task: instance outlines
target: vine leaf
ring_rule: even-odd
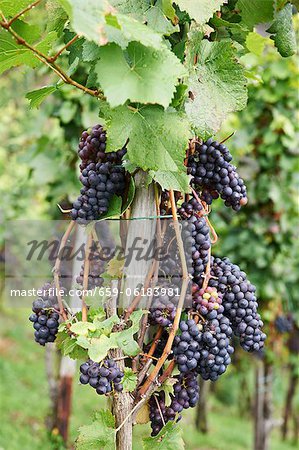
[[[102,47],[99,54],[100,58],[95,67],[98,80],[111,106],[114,107],[124,104],[128,99],[132,102],[151,103],[156,103],[162,105],[166,108],[170,103],[174,93],[177,79],[186,75],[186,70],[176,56],[167,47],[157,50],[146,47],[137,42],[134,42],[129,44],[124,53],[120,47],[115,44],[110,44]]]
[[[132,41],[136,41],[142,43],[143,45],[152,47],[157,49],[165,46],[160,35],[152,30],[147,26],[130,16],[120,13],[111,5],[107,1],[99,0],[67,0],[62,1],[69,6],[71,12],[70,16],[72,25],[75,31],[89,40],[93,41],[99,45],[104,45],[110,42],[114,42],[124,49]]]
[[[39,108],[39,107],[44,100],[58,89],[57,85],[48,85],[50,86],[45,86],[39,89],[31,91],[26,94],[26,98],[29,100],[31,109],[35,108]]]
[[[262,23],[269,22],[273,19],[274,9],[274,0],[262,0],[264,1],[256,0],[238,0],[236,5],[236,9],[239,10],[242,18],[242,22],[243,22],[251,28],[256,24]]]
[[[185,156],[185,151],[187,147],[190,134],[188,121],[185,116],[171,109],[164,111],[162,107],[154,105],[149,105],[135,109],[125,106],[118,107],[110,111],[107,119],[107,143],[108,151],[112,151],[116,148],[121,148],[129,137],[129,142],[127,146],[128,152],[128,157],[131,163],[134,164],[144,170],[160,170],[176,172],[184,172],[183,160]],[[171,134],[168,130],[172,130]]]
[[[172,5],[172,0],[161,0],[162,6],[163,11],[164,13],[169,19],[174,20],[176,15],[174,7]]]
[[[31,4],[34,1],[28,0],[13,0],[15,1],[7,0],[0,0],[0,8],[6,17],[7,18],[11,18]]]
[[[78,321],[80,322],[73,323],[70,328],[71,331],[77,335],[82,336],[87,336],[89,332],[90,331],[94,331],[96,330],[96,326],[92,323],[90,322],[86,322]]]
[[[125,367],[124,370],[124,376],[122,380],[122,383],[125,391],[130,392],[134,391],[137,385],[137,376],[133,371],[131,368]]]
[[[176,0],[175,3],[179,6],[182,11],[186,11],[190,17],[196,20],[199,24],[203,24],[207,22],[213,15],[215,11],[220,10],[220,7],[225,3],[227,3],[227,0],[201,0],[200,2],[197,0]]]
[[[41,63],[34,55],[30,50],[17,44],[13,37],[5,31],[0,31],[0,74],[9,69],[23,64],[33,68],[37,67]],[[38,50],[44,53],[47,53],[51,45],[56,38],[56,32],[52,32],[48,33],[44,40],[39,43],[35,46]]]
[[[184,450],[185,446],[182,437],[182,432],[178,425],[174,424],[173,421],[169,421],[161,430],[157,436],[153,437],[143,438],[143,450],[152,450],[153,448],[156,450]]]
[[[284,8],[277,13],[275,19],[273,23],[267,31],[267,32],[271,34],[271,39],[273,39],[276,46],[279,52],[283,57],[287,57],[291,56],[296,53],[297,46],[296,43],[296,36],[295,32],[293,28],[292,19],[292,6],[289,2]]]
[[[157,32],[167,36],[171,35],[172,33],[179,32],[179,26],[178,24],[174,26],[172,22],[166,18],[173,20],[175,19],[175,10],[173,9],[169,0],[166,0],[170,3],[171,9],[167,9],[165,0],[158,0],[155,5],[151,5],[150,9],[146,13],[146,19],[148,26]],[[165,9],[163,9],[163,4],[164,6]]]
[[[121,278],[123,273],[124,263],[124,258],[120,259],[118,257],[114,257],[108,262],[107,267],[106,273],[113,279],[117,278]]]
[[[92,338],[89,346],[88,351],[89,358],[96,362],[99,362],[103,360],[106,356],[109,350],[113,349],[118,347],[117,342],[114,335],[117,333],[111,333],[113,334],[109,337],[103,334],[100,337],[96,338]]]
[[[91,425],[86,425],[79,428],[79,435],[76,442],[76,450],[97,450],[101,449],[106,450],[115,450],[115,420],[113,414],[108,410],[99,410],[95,415],[95,419]]]
[[[249,32],[246,39],[246,46],[248,50],[252,53],[258,55],[256,56],[261,56],[264,50],[266,44],[270,42],[268,38],[266,38],[255,32]]]
[[[130,317],[131,325],[128,329],[115,333],[118,345],[123,351],[126,355],[131,356],[135,356],[141,351],[137,343],[134,339],[134,334],[136,334],[139,329],[139,323],[144,311],[138,310],[132,313]]]
[[[244,68],[235,60],[236,52],[230,41],[220,42],[210,42],[205,40],[200,43],[197,64],[189,79],[189,86],[190,97],[186,103],[186,112],[193,126],[201,137],[205,138],[216,133],[220,128],[223,120],[227,117],[228,113],[242,109],[246,106],[247,98],[246,79],[244,75]]]
[[[177,382],[178,380],[175,378],[171,378],[173,377],[169,378],[157,389],[157,392],[163,391],[165,394],[165,406],[169,407],[171,405],[172,399],[171,395],[174,395],[174,386]]]
[[[171,4],[171,0],[158,0],[153,4],[147,0],[110,0],[110,4],[116,8],[121,13],[126,14],[142,22],[146,22],[149,27],[158,33],[165,35],[169,35],[175,32],[179,31],[179,27],[172,24],[167,18],[167,17],[173,20],[175,16],[175,11]],[[169,9],[165,4],[169,3]]]
[[[114,7],[121,13],[125,14],[130,15],[136,19],[142,21],[144,21],[146,12],[150,7],[149,1],[147,0],[110,0],[110,4]]]
[[[61,36],[65,27],[65,24],[68,18],[66,12],[59,3],[58,0],[49,0],[46,2],[47,20],[47,30],[48,32],[52,31],[56,31],[57,35]]]
[[[187,174],[182,172],[178,173],[179,172],[162,171],[159,170],[155,171],[150,171],[149,173],[152,178],[161,186],[163,190],[167,190],[171,189],[182,192],[182,193],[186,193],[190,192],[190,178]]]
[[[62,354],[66,356],[66,355],[73,359],[86,359],[87,355],[87,353],[86,349],[82,347],[78,344],[76,339],[73,338],[64,330],[58,332],[57,336],[55,341],[58,349],[60,349]]]

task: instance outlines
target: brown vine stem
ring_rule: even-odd
[[[175,199],[173,190],[169,190],[170,198],[174,227],[177,239],[177,242],[182,268],[183,281],[179,301],[177,307],[176,314],[174,320],[173,325],[169,333],[168,339],[160,359],[157,363],[155,367],[148,377],[145,382],[141,387],[139,393],[139,397],[144,397],[151,386],[154,382],[160,370],[163,366],[165,362],[171,351],[173,341],[177,331],[187,290],[190,278],[188,272],[183,243],[179,228],[179,224],[177,215]]]
[[[77,34],[57,52],[54,56],[50,57],[51,62],[55,62],[58,57],[70,46],[79,38],[79,35]]]
[[[92,96],[98,98],[103,99],[105,98],[102,92],[98,90],[94,90],[90,89],[74,80],[65,73],[62,68],[52,61],[51,57],[48,56],[41,52],[35,47],[28,43],[24,38],[14,31],[11,27],[10,21],[8,21],[2,11],[0,11],[3,21],[0,21],[0,26],[9,32],[13,36],[17,43],[25,47],[31,51],[38,59],[46,65],[52,70],[62,79],[64,83],[69,84],[79,89]],[[32,9],[28,5],[27,10]]]
[[[71,221],[68,226],[61,240],[60,245],[58,251],[58,253],[53,270],[54,274],[54,280],[59,307],[60,313],[65,321],[67,320],[67,316],[64,308],[62,298],[60,292],[60,279],[59,279],[61,263],[61,254],[70,235],[75,225],[75,221]]]
[[[212,234],[213,238],[211,239],[211,243],[214,244],[218,241],[218,236],[214,228],[209,220],[207,216],[205,218],[208,225]]]
[[[159,384],[163,384],[164,381],[171,376],[172,373],[176,363],[175,364],[175,360],[172,360],[167,368],[160,377],[159,380]]]
[[[159,327],[156,334],[154,338],[151,346],[147,354],[149,358],[153,355],[158,344],[163,332],[163,327],[159,326]],[[140,385],[141,384],[149,369],[152,363],[152,359],[150,359],[149,359],[139,373],[138,378],[138,385]]]
[[[87,238],[85,249],[84,267],[83,278],[83,285],[82,306],[82,321],[85,322],[87,321],[87,306],[85,300],[86,294],[88,287],[88,280],[90,264],[90,255],[92,244],[93,236],[92,238],[92,233],[89,233],[88,237]]]

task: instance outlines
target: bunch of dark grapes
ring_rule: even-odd
[[[294,322],[292,317],[289,313],[288,315],[281,315],[277,316],[274,322],[274,324],[276,328],[279,333],[289,333],[293,330],[294,324]]]
[[[192,183],[195,187],[200,189],[199,194],[202,200],[208,204],[212,203],[213,199],[220,197],[223,199],[226,206],[231,206],[234,210],[238,211],[241,207],[247,203],[247,199],[246,188],[244,182],[237,172],[236,167],[231,164],[232,157],[226,146],[210,139],[202,144],[195,143],[195,150],[194,154],[189,156],[188,161],[188,171],[192,176]]]
[[[197,373],[201,375],[203,379],[208,380],[216,381],[220,375],[224,373],[231,360],[230,356],[233,352],[233,348],[230,344],[230,340],[232,333],[229,320],[223,314],[223,306],[216,301],[210,302],[218,306],[215,310],[214,306],[210,311],[205,305],[206,311],[202,311],[198,324],[193,320],[181,321],[180,326],[181,333],[175,337],[173,350],[178,366],[179,371],[183,374],[191,370],[196,369]],[[198,305],[200,309],[200,298],[197,296]]]
[[[110,200],[114,194],[119,195],[124,193],[126,177],[124,168],[121,165],[123,157],[127,151],[125,147],[115,152],[105,153],[106,145],[106,134],[101,125],[96,125],[91,129],[83,132],[81,138],[79,145],[78,153],[82,161],[80,165],[81,172],[80,179],[82,186],[80,195],[74,203],[71,212],[71,218],[81,223],[86,223],[86,221],[99,219],[103,214],[107,213]]]
[[[200,285],[202,282],[202,275],[204,274],[209,258],[209,251],[211,246],[210,231],[205,217],[200,215],[202,212],[202,206],[193,196],[189,201],[182,204],[182,206],[177,210],[180,216],[183,220],[184,227],[182,233],[184,244],[191,247],[192,259],[191,263],[193,268],[189,272],[193,277],[194,281]]]
[[[46,343],[55,341],[58,330],[59,324],[59,312],[58,314],[59,307],[57,302],[57,298],[54,292],[54,286],[50,283],[46,283],[41,289],[42,293],[41,297],[37,298],[33,303],[32,308],[33,313],[30,315],[29,320],[33,322],[35,341],[44,346]]]
[[[116,362],[112,359],[105,359],[102,363],[98,363],[91,360],[89,360],[81,365],[80,368],[81,375],[80,376],[80,382],[83,384],[88,384],[96,390],[97,394],[102,395],[108,394],[113,391],[121,392],[123,390],[122,379],[124,374],[118,367]]]
[[[231,362],[231,355],[235,349],[230,345],[230,341],[232,334],[232,329],[229,319],[223,315],[224,309],[222,305],[222,296],[215,288],[209,287],[205,289],[196,287],[193,284],[193,307],[199,314],[199,321],[198,325],[202,332],[201,357],[196,371],[201,375],[203,379],[207,380],[209,379],[213,381],[217,380],[219,376],[225,372],[227,367]]]
[[[163,327],[167,327],[171,326],[175,317],[176,313],[176,306],[179,298],[177,295],[177,286],[170,283],[165,282],[155,288],[159,290],[159,295],[155,296],[152,304],[149,310],[150,311],[149,318],[150,323],[159,325]]]
[[[228,317],[232,324],[234,334],[240,338],[240,343],[243,349],[247,351],[258,351],[263,348],[266,337],[262,330],[263,323],[258,312],[258,303],[255,294],[256,288],[247,279],[246,273],[240,270],[238,266],[231,263],[228,258],[212,258],[211,273],[212,277],[209,281],[209,285],[216,288],[222,295],[223,299],[224,314]]]
[[[166,423],[171,420],[180,420],[181,416],[178,414],[184,409],[195,406],[199,398],[199,387],[196,374],[192,371],[178,377],[178,380],[174,386],[174,394],[170,394],[171,398],[171,402],[170,406],[165,406],[165,394],[162,390],[160,393],[152,395],[149,402],[150,410],[150,416],[152,431],[152,436],[157,435]]]
[[[100,254],[97,249],[92,249],[89,256],[90,263],[89,268],[88,281],[88,285],[87,290],[91,290],[102,286],[104,280],[101,276],[105,269],[105,261],[102,259]],[[79,275],[76,279],[77,283],[83,286],[84,270],[84,264],[83,264]]]
[[[181,334],[177,335],[174,340],[173,345],[173,351],[180,373],[184,374],[196,368],[197,368],[201,355],[200,351],[200,346],[202,339],[202,334],[199,328],[194,320],[190,319],[189,320],[180,322],[180,326]]]

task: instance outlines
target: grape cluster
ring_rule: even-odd
[[[180,326],[181,334],[177,335],[174,340],[173,345],[173,351],[180,373],[184,374],[196,368],[197,368],[199,360],[201,356],[200,350],[200,346],[202,339],[202,334],[199,328],[194,320],[190,319],[189,320],[180,322]]]
[[[29,320],[33,322],[33,326],[35,330],[34,335],[36,342],[43,346],[49,342],[54,342],[58,331],[59,323],[59,313],[57,312],[59,308],[57,302],[57,298],[54,292],[54,287],[51,283],[47,283],[41,288],[42,296],[38,298],[33,302],[32,309],[33,313],[30,315]]]
[[[177,286],[173,285],[171,282],[169,283],[166,282],[161,284],[161,286],[156,286],[156,289],[159,289],[159,295],[155,296],[152,304],[149,310],[150,311],[149,318],[150,323],[159,325],[163,327],[167,327],[171,326],[175,317],[176,313],[176,306],[178,301],[177,290],[176,291]]]
[[[150,416],[152,431],[152,436],[157,435],[166,423],[171,420],[180,420],[181,416],[178,414],[184,409],[195,406],[199,398],[199,387],[196,374],[192,371],[186,374],[178,376],[178,380],[174,386],[174,394],[170,394],[171,400],[170,406],[166,406],[165,401],[165,393],[162,391],[157,394],[152,395],[149,402],[150,410]]]
[[[182,219],[188,219],[184,221],[186,224],[182,232],[183,240],[185,245],[189,245],[191,247],[192,259],[192,269],[189,269],[189,272],[193,277],[195,283],[202,284],[202,277],[209,259],[209,252],[211,245],[211,243],[208,224],[204,216],[199,216],[202,210],[202,206],[193,196],[189,201],[182,204],[178,211],[179,214]]]
[[[293,330],[294,324],[292,316],[289,314],[287,315],[281,315],[277,316],[274,322],[274,324],[276,328],[279,333],[289,333]]]
[[[89,360],[81,365],[80,368],[81,375],[80,376],[80,382],[83,384],[88,384],[96,390],[97,394],[102,395],[108,394],[113,391],[121,392],[123,390],[122,379],[124,374],[118,367],[116,362],[112,359],[105,359],[101,364],[93,361]]]
[[[210,139],[202,144],[195,143],[195,153],[188,158],[188,173],[192,175],[192,184],[196,187],[200,187],[200,196],[202,200],[209,204],[220,195],[224,201],[226,206],[231,206],[234,210],[238,211],[241,207],[247,203],[247,199],[246,188],[244,182],[237,172],[235,167],[230,163],[232,157],[226,146]]]
[[[178,366],[179,371],[184,374],[194,369],[206,380],[216,381],[220,375],[224,373],[231,360],[230,356],[233,352],[233,348],[230,344],[230,337],[232,333],[229,321],[222,313],[224,308],[220,305],[218,310],[209,311],[198,324],[193,320],[181,321],[180,326],[181,334],[175,337],[173,350]]]
[[[209,281],[209,285],[216,288],[223,296],[223,300],[224,314],[228,317],[232,324],[233,331],[240,339],[240,343],[243,349],[247,351],[258,351],[263,347],[266,336],[262,331],[263,323],[258,312],[258,303],[255,294],[256,288],[247,279],[246,273],[240,270],[238,266],[231,263],[228,258],[212,258],[211,273],[212,277]]]
[[[106,135],[101,125],[96,125],[91,129],[83,132],[80,140],[78,153],[82,161],[80,165],[81,173],[79,179],[83,186],[80,191],[80,195],[74,203],[71,212],[71,218],[81,223],[85,223],[89,220],[96,220],[102,215],[107,213],[110,200],[114,194],[120,195],[124,192],[125,186],[125,170],[121,165],[122,159],[127,151],[125,147],[115,152],[105,153],[106,145]]]

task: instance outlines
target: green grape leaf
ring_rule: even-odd
[[[132,177],[130,177],[129,186],[127,194],[127,198],[123,206],[122,207],[122,211],[121,209],[122,214],[129,208],[133,201],[135,196],[135,191],[136,191],[134,178]]]
[[[30,5],[34,1],[30,0],[13,0],[15,1],[7,0],[0,0],[0,9],[3,13],[6,18],[10,18],[14,16],[21,11]]]
[[[178,380],[175,378],[171,378],[168,378],[162,385],[158,387],[157,392],[163,391],[165,394],[165,404],[168,408],[171,405],[172,399],[171,395],[174,395],[174,386],[177,382]]]
[[[99,59],[100,55],[101,47],[98,46],[95,42],[91,41],[84,41],[82,48],[82,57],[83,61],[87,62],[91,62]]]
[[[91,425],[86,425],[79,428],[79,435],[76,441],[76,450],[115,450],[115,420],[113,414],[108,410],[100,410],[95,414],[95,419]]]
[[[174,7],[172,5],[172,0],[161,0],[162,8],[163,12],[169,19],[174,20],[176,15]]]
[[[157,0],[153,5],[150,0],[110,0],[110,4],[116,8],[121,13],[126,14],[142,22],[146,22],[148,27],[160,34],[169,35],[179,30],[179,25],[175,26],[166,18],[174,19],[175,15],[175,11],[171,4],[171,0]],[[167,7],[166,2],[171,6]]]
[[[113,279],[117,278],[121,278],[122,274],[123,274],[124,262],[124,257],[123,259],[119,259],[119,257],[114,257],[116,258],[113,258],[108,262],[107,267],[106,273]]]
[[[189,87],[190,97],[186,103],[186,112],[193,126],[201,137],[205,138],[216,133],[220,128],[223,121],[227,116],[231,112],[243,109],[246,105],[247,99],[246,79],[244,75],[244,69],[236,60],[236,52],[230,41],[220,42],[210,42],[206,40],[201,42],[197,64],[189,79]]]
[[[150,106],[143,106],[137,109],[125,106],[118,107],[110,111],[107,120],[107,145],[108,151],[112,151],[116,148],[121,148],[129,137],[129,142],[127,146],[128,152],[128,157],[131,163],[145,170],[169,170],[175,172],[184,170],[183,162],[190,134],[189,125],[185,116],[172,109],[164,111],[162,107],[149,105]],[[172,130],[171,134],[168,130]]]
[[[283,57],[287,57],[291,56],[296,53],[297,46],[296,41],[296,35],[293,27],[292,18],[292,6],[289,2],[285,7],[276,14],[275,19],[273,23],[267,31],[267,32],[271,34],[271,39],[273,39],[276,46],[279,52]]]
[[[153,437],[143,438],[143,450],[151,450],[153,449],[158,450],[184,450],[185,448],[184,442],[182,438],[182,432],[178,425],[173,423],[173,421],[169,421],[161,430],[157,436]]]
[[[149,0],[110,0],[110,4],[114,7],[121,13],[129,15],[133,17],[138,20],[143,21],[145,20],[145,14],[147,10],[151,7],[151,1]]]
[[[141,310],[137,310],[132,313],[130,317],[131,325],[128,329],[115,333],[115,338],[117,341],[118,345],[123,351],[127,355],[131,356],[135,356],[139,353],[141,349],[139,347],[137,343],[134,339],[134,334],[138,333],[139,327],[139,323],[141,318],[144,313],[145,312]]]
[[[104,320],[103,321],[101,315],[99,318],[96,316],[93,322],[96,328],[96,331],[100,331],[101,333],[106,335],[108,336],[112,331],[114,325],[119,323],[120,321],[119,317],[116,314]]]
[[[61,6],[57,0],[49,0],[46,2],[47,20],[47,30],[48,32],[52,31],[56,31],[57,35],[60,36],[62,35],[66,22],[68,18],[67,14],[63,7]]]
[[[225,3],[227,3],[227,0],[200,0],[202,1],[194,0],[176,0],[175,3],[179,6],[182,11],[186,11],[190,17],[196,20],[199,24],[203,24],[207,22],[213,16],[214,12],[220,10],[220,7]]]
[[[122,380],[122,383],[125,391],[130,392],[134,391],[137,385],[137,376],[133,371],[131,368],[125,367],[124,370],[124,376]]]
[[[99,362],[103,360],[106,356],[109,350],[119,347],[117,341],[115,337],[118,333],[112,333],[110,337],[105,336],[107,335],[102,334],[100,337],[91,339],[89,348],[88,349],[88,354],[90,358],[91,359],[96,362]]]
[[[150,171],[149,173],[152,178],[161,186],[163,190],[167,190],[171,189],[182,192],[182,193],[186,193],[190,192],[190,177],[185,173],[178,172],[162,171],[156,170],[158,171]]]
[[[124,104],[128,99],[132,102],[151,103],[157,103],[162,105],[166,108],[170,103],[173,96],[178,78],[186,75],[186,70],[176,56],[169,50],[166,47],[160,50],[156,50],[145,47],[138,42],[134,42],[129,44],[124,53],[120,47],[115,44],[109,44],[101,48],[100,53],[100,59],[95,67],[97,72],[98,80],[112,108]],[[117,71],[114,69],[117,65]]]
[[[87,357],[87,353],[85,349],[80,346],[77,342],[77,340],[70,336],[66,330],[63,330],[58,332],[55,342],[57,346],[60,350],[63,355],[68,356],[73,359],[83,359]]]
[[[273,19],[274,9],[274,0],[262,0],[264,1],[258,0],[238,0],[236,5],[236,9],[239,10],[242,18],[242,22],[243,22],[251,28],[255,25],[261,23],[269,22]]]
[[[39,107],[44,100],[58,89],[57,85],[49,85],[51,86],[46,86],[36,90],[28,92],[25,97],[29,100],[31,109],[35,108],[39,108]]]
[[[158,33],[168,36],[175,32],[179,32],[179,26],[178,24],[174,26],[171,21],[166,18],[168,17],[174,20],[175,14],[171,17],[168,15],[172,15],[170,11],[166,14],[163,8],[163,0],[159,0],[149,8],[145,15],[148,26],[154,30]]]
[[[96,330],[96,326],[92,323],[90,322],[86,322],[78,321],[80,322],[76,322],[71,325],[70,330],[77,335],[86,336],[88,335],[89,331],[94,331]]]
[[[0,35],[0,74],[9,69],[23,64],[33,68],[37,67],[41,63],[32,52],[28,49],[17,44],[13,37],[6,32],[1,30]],[[44,53],[47,53],[52,43],[56,38],[56,32],[50,32],[43,41],[36,45],[37,49]]]
[[[258,56],[261,56],[264,50],[265,46],[269,41],[269,39],[264,37],[259,34],[255,32],[249,32],[246,39],[246,46],[249,51],[254,54]]]
[[[114,194],[112,198],[109,201],[109,205],[107,213],[102,215],[101,217],[98,221],[106,220],[107,219],[113,217],[120,216],[121,214],[122,205],[122,201],[121,197],[120,197],[115,194]]]
[[[120,13],[106,1],[100,0],[86,0],[83,2],[80,0],[65,0],[71,8],[71,22],[74,29],[77,33],[100,45],[104,45],[110,42],[114,42],[124,49],[132,41],[137,41],[144,45],[158,49],[165,45],[162,41],[161,36],[142,23],[130,16]]]
[[[80,336],[77,337],[76,341],[79,346],[85,349],[88,349],[90,347],[90,343],[89,339],[85,336],[80,335]]]

